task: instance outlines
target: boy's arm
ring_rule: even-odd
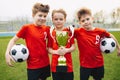
[[[49,53],[53,54],[62,55],[66,55],[64,54],[69,53],[75,50],[75,44],[71,44],[73,45],[69,48],[62,47],[58,48],[60,49],[54,50],[53,49],[49,47],[48,50]]]
[[[110,34],[110,37],[114,39],[116,42],[117,52],[118,50],[117,55],[120,56],[120,45],[114,35]]]
[[[48,52],[52,54],[57,54],[57,50],[53,50],[52,48],[48,47]]]
[[[11,57],[9,53],[10,51],[10,50],[15,43],[19,38],[16,36],[14,36],[9,42],[6,50],[5,57],[7,65],[12,66],[13,66],[11,63],[11,61],[14,61],[12,57]]]
[[[60,48],[56,50],[51,49],[53,48],[48,47],[48,52],[52,54],[62,55],[63,53],[61,48]]]
[[[60,47],[62,50],[62,51],[64,54],[72,52],[75,50],[75,44],[72,44],[72,46],[70,48]]]

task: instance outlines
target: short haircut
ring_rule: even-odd
[[[79,20],[80,20],[83,15],[87,15],[86,14],[91,16],[92,14],[90,9],[84,7],[82,8],[77,12],[77,16]]]
[[[32,9],[32,13],[34,16],[37,12],[41,12],[48,13],[49,11],[49,5],[44,5],[40,3],[36,3],[36,5],[35,3]]]
[[[62,13],[63,14],[65,19],[66,19],[67,15],[65,11],[63,9],[59,9],[57,10],[53,10],[52,13],[52,17],[53,19],[53,15],[56,13]]]

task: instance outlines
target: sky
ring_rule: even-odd
[[[0,0],[0,21],[3,20],[7,20],[12,19],[18,17],[18,18],[21,17],[28,17],[32,18],[32,8],[35,3],[38,2],[45,4],[48,4],[50,7],[50,11],[49,16],[51,16],[51,13],[53,9],[60,9],[60,8],[64,9],[67,13],[67,19],[73,19],[75,15],[75,12],[82,7],[86,7],[90,8],[93,13],[98,12],[96,11],[104,10],[104,11],[109,13],[110,12],[115,8],[120,7],[120,0]]]

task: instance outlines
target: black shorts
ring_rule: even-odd
[[[52,72],[52,76],[53,80],[75,80],[73,79],[74,77],[73,72]]]
[[[42,80],[46,80],[46,78],[50,76],[50,65],[47,66],[43,68],[35,69],[27,69],[28,80],[37,80],[41,79]]]
[[[96,80],[101,80],[104,76],[104,66],[96,68],[88,68],[80,67],[80,80],[88,80],[89,78],[89,76],[91,76]]]

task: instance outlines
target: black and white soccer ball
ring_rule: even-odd
[[[28,59],[29,54],[29,50],[28,49],[25,45],[21,44],[16,44],[11,48],[10,53],[10,54],[16,62],[22,62]]]
[[[112,38],[103,38],[100,43],[100,48],[103,53],[112,53],[116,48],[116,43],[114,39]]]

